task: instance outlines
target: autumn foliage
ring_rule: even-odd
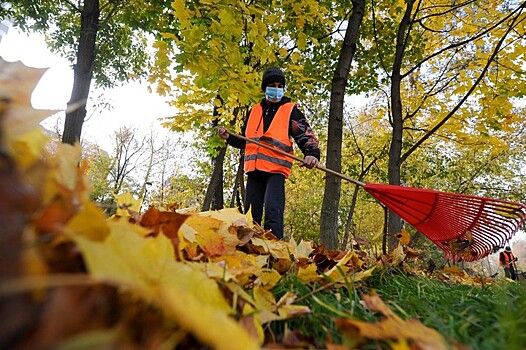
[[[80,161],[80,147],[61,144],[52,147],[37,124],[51,112],[34,110],[30,106],[30,93],[44,71],[0,61],[0,117],[1,122],[0,215],[2,219],[1,308],[0,347],[7,349],[45,349],[63,347],[150,349],[196,348],[239,349],[310,347],[307,334],[299,335],[290,330],[283,335],[271,332],[270,323],[307,316],[313,310],[301,303],[293,290],[276,297],[272,290],[285,276],[294,275],[304,284],[315,289],[347,288],[367,279],[377,269],[389,264],[398,264],[408,257],[419,254],[404,247],[410,241],[407,231],[400,235],[400,246],[392,255],[373,262],[362,250],[331,251],[302,240],[282,241],[253,223],[250,214],[244,215],[233,209],[210,212],[160,211],[152,207],[142,214],[130,196],[120,196],[118,214],[108,218],[97,205],[89,201],[90,186],[84,173],[89,165]],[[447,342],[439,333],[415,320],[405,320],[396,315],[376,294],[362,295],[361,304],[381,317],[376,323],[356,320],[350,312],[334,320],[344,344],[335,344],[329,335],[321,347],[335,349],[353,347],[368,340],[386,340],[394,348],[435,349],[447,349]]]

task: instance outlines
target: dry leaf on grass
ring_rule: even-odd
[[[366,305],[370,310],[381,314],[383,317],[379,322],[366,322],[348,319],[340,319],[336,320],[336,324],[341,331],[348,342],[353,343],[362,339],[367,339],[382,340],[392,344],[392,349],[402,348],[428,350],[448,350],[448,345],[444,338],[436,331],[425,326],[415,319],[403,320],[398,316],[376,295],[363,295],[363,299]],[[407,343],[411,345],[406,347]]]

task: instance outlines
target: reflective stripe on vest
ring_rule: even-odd
[[[263,111],[262,107],[259,103],[253,107],[248,119],[245,134],[250,139],[264,143],[293,155],[293,146],[292,141],[289,135],[289,123],[292,110],[295,105],[294,103],[285,103],[279,107],[267,131],[263,134]],[[245,173],[255,170],[284,174],[287,179],[290,174],[292,164],[292,160],[284,155],[249,142],[246,142],[244,167]]]

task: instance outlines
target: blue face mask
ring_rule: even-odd
[[[272,102],[277,102],[281,101],[281,100],[284,95],[284,89],[282,88],[272,87],[268,86],[270,87],[266,87],[266,93],[265,91],[266,99],[267,99]]]

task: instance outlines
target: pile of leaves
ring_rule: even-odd
[[[115,216],[108,218],[98,206],[89,200],[90,187],[85,174],[87,164],[80,162],[80,147],[53,143],[42,133],[38,123],[53,112],[33,110],[30,105],[30,94],[44,70],[29,68],[22,64],[0,61],[0,120],[1,124],[0,213],[2,224],[0,308],[1,312],[0,347],[12,349],[83,348],[173,349],[212,348],[220,349],[299,348],[343,349],[361,346],[371,341],[380,341],[388,347],[400,349],[447,349],[450,342],[439,333],[414,319],[401,318],[386,305],[378,295],[363,288],[363,284],[376,270],[392,264],[409,266],[404,261],[412,253],[402,246],[408,242],[407,234],[400,234],[401,246],[391,255],[372,262],[363,250],[329,251],[310,242],[277,240],[271,233],[252,223],[251,214],[241,214],[235,209],[209,212],[161,211],[152,207],[142,214],[137,212],[137,203],[129,196],[118,196],[119,208]],[[312,302],[330,312],[330,332],[321,338],[300,329],[298,320],[306,320],[313,315]],[[336,309],[317,296],[318,291],[325,291],[338,300],[343,292],[349,294],[347,299],[375,317],[367,321],[359,319],[352,309]],[[440,274],[449,281],[463,271]]]

